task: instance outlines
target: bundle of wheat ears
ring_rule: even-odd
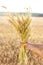
[[[10,16],[10,21],[9,19],[10,23],[12,23],[13,24],[19,35],[21,39],[21,45],[20,49],[19,58],[20,63],[25,62],[26,62],[27,58],[26,52],[26,48],[25,44],[30,36],[30,24],[31,20],[29,15],[27,13],[27,17],[26,15],[22,15],[20,14],[16,15],[16,18],[14,17],[10,14],[9,18]],[[16,19],[17,17],[17,21]]]
[[[21,63],[25,62],[27,65],[27,59],[26,50],[27,48],[31,50],[31,51],[35,53],[39,56],[43,58],[43,54],[41,53],[39,49],[43,49],[43,46],[41,45],[30,44],[26,44],[27,41],[31,34],[30,31],[30,27],[31,19],[29,14],[28,13],[26,14],[20,15],[22,14],[16,14],[15,18],[11,13],[8,13],[9,19],[10,17],[9,21],[15,28],[19,35],[21,39],[21,43],[19,44],[21,44],[20,48],[19,57],[18,58],[20,63]],[[4,8],[5,8],[5,7],[4,6]]]

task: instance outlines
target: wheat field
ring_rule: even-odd
[[[17,32],[16,32],[14,27],[13,26],[9,21],[9,18],[6,16],[0,16],[0,65],[18,65],[18,59],[19,49],[20,39]],[[29,39],[28,38],[28,42],[32,43],[33,44],[40,44],[38,43],[43,44],[43,17],[32,17],[31,26],[30,24],[31,30],[31,35]],[[27,53],[28,59],[28,65],[43,65],[43,59],[34,54],[33,54],[29,49]],[[43,51],[43,50],[42,49],[42,51]]]

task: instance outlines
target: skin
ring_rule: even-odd
[[[43,44],[35,44],[31,43],[33,44],[27,42],[27,44],[31,46],[31,45],[39,49],[39,50],[43,50]]]
[[[43,58],[43,55],[40,50],[43,50],[43,44],[31,44],[26,42],[26,44],[25,45],[28,50],[30,49],[33,53],[37,54],[39,57]],[[22,43],[19,45],[22,46]]]

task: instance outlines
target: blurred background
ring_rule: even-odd
[[[25,12],[24,8],[31,8],[32,11],[30,12],[35,13],[43,13],[43,0],[0,0],[0,8],[0,12],[7,12],[2,8],[1,7],[2,6],[6,6],[10,12]]]
[[[32,43],[35,44],[43,44],[43,0],[0,0],[0,65],[21,65],[16,63],[18,63],[19,46],[20,42],[21,42],[19,37],[17,31],[15,31],[15,29],[13,25],[9,22],[9,18],[6,14],[8,9],[8,12],[12,12],[12,13],[14,16],[16,12],[17,13],[23,14],[27,12],[26,8],[27,10],[29,7],[29,10],[27,11],[29,11],[31,15],[31,20],[32,18],[30,26],[31,30],[31,35],[29,39],[28,38],[28,43],[29,41],[32,45]],[[40,57],[29,50],[28,50],[27,54],[28,58],[28,65],[43,65],[43,58]],[[33,49],[35,48],[33,47],[32,47]],[[6,9],[7,6],[7,11]],[[24,65],[26,64],[21,64]],[[43,53],[43,50],[42,51]]]
[[[27,12],[26,8],[29,8],[29,10],[32,15],[31,17],[32,17],[32,21],[31,21],[31,39],[30,40],[32,42],[36,43],[37,40],[37,43],[43,43],[43,0],[0,0],[0,32],[2,32],[3,31],[4,32],[4,30],[8,33],[8,30],[10,28],[10,30],[12,30],[12,27],[9,26],[7,25],[10,23],[7,20],[8,17],[5,15],[8,9],[9,12],[12,12],[14,15],[15,13],[21,13],[22,14]],[[7,10],[1,7],[4,6],[7,7]],[[8,24],[7,23],[8,23]],[[7,26],[8,26],[8,27]],[[14,30],[13,31],[14,31]],[[12,31],[11,32],[12,32]]]

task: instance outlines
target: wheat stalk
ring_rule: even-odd
[[[22,44],[23,44],[20,49],[19,58],[20,63],[22,62],[20,61],[25,61],[25,63],[27,58],[26,53],[26,49],[25,45],[24,45],[28,38],[29,38],[30,34],[30,27],[29,27],[31,20],[28,14],[27,16],[26,14],[27,18],[25,18],[25,15],[16,15],[17,19],[17,21],[15,18],[12,14],[8,12],[8,17],[10,18],[9,22],[10,20],[10,24],[11,22],[15,28],[18,33],[19,31],[19,35],[21,39]],[[8,9],[4,6],[1,6],[6,9]]]
[[[10,24],[11,22],[15,28],[18,33],[19,31],[19,35],[21,39],[22,45],[20,48],[19,59],[19,61],[20,63],[25,62],[26,65],[27,60],[26,62],[27,57],[26,53],[26,49],[25,45],[24,45],[30,36],[30,24],[31,20],[29,16],[30,15],[26,15],[27,17],[25,19],[25,15],[19,15],[21,14],[16,15],[17,19],[17,23],[13,15],[10,14],[9,16],[10,20]]]

